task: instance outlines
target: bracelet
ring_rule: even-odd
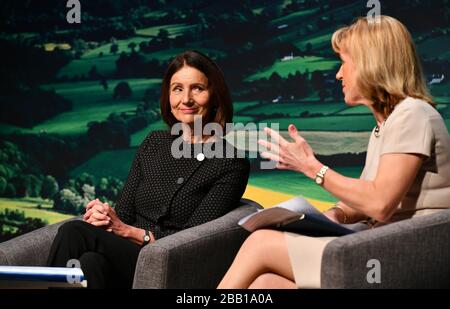
[[[334,209],[338,209],[342,212],[343,216],[343,222],[341,223],[346,224],[348,219],[346,214],[344,210],[341,206],[336,204],[335,206],[334,204],[334,206],[330,208],[330,210]]]

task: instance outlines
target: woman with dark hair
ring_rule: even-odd
[[[115,208],[96,199],[87,204],[83,220],[71,221],[61,226],[51,248],[47,265],[65,267],[69,260],[78,258],[90,288],[117,287],[131,287],[138,255],[142,246],[184,229],[198,225],[222,216],[236,207],[246,187],[249,174],[249,161],[243,158],[219,156],[211,158],[202,156],[202,146],[212,148],[226,144],[224,140],[215,136],[201,135],[195,137],[192,130],[176,135],[171,135],[170,131],[153,131],[144,141],[138,149],[125,185]],[[160,103],[163,120],[170,126],[180,123],[191,129],[194,125],[194,119],[199,118],[206,124],[216,122],[223,128],[232,120],[232,101],[222,73],[216,64],[206,56],[196,51],[187,51],[177,56],[170,64],[162,82]],[[191,156],[180,158],[174,157],[172,143],[178,138],[183,138],[183,147],[189,149]]]
[[[167,70],[162,83],[160,104],[162,117],[169,126],[171,126],[180,121],[173,112],[170,99],[171,91],[172,76],[176,73],[180,74],[179,70],[196,70],[202,72],[207,78],[209,93],[208,92],[210,105],[206,116],[203,120],[204,123],[209,123],[211,122],[220,124],[223,129],[227,123],[231,123],[233,112],[232,102],[228,87],[226,83],[223,75],[219,67],[212,61],[204,55],[196,51],[188,51],[179,55],[172,61]]]

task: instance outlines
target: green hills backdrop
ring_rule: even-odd
[[[278,124],[283,132],[291,122],[297,125],[322,160],[344,174],[358,178],[362,168],[368,137],[374,125],[373,117],[365,107],[348,107],[344,104],[341,89],[335,78],[339,63],[330,46],[331,35],[338,28],[367,13],[366,1],[334,0],[275,0],[183,1],[97,0],[81,1],[81,24],[69,24],[66,19],[68,10],[65,1],[49,0],[20,0],[1,2],[0,41],[2,51],[0,77],[0,228],[2,241],[41,226],[59,221],[82,212],[86,201],[95,197],[114,202],[119,194],[137,147],[151,131],[166,128],[160,116],[158,99],[161,79],[169,61],[177,54],[188,49],[196,49],[211,56],[223,70],[231,90],[234,103],[234,123]],[[450,125],[450,69],[449,0],[419,1],[381,1],[382,14],[394,16],[407,25],[418,47],[430,89],[449,129]],[[286,198],[301,194],[315,201],[318,207],[325,207],[336,199],[304,177],[291,172],[259,170],[259,159],[252,159],[252,173],[246,195],[267,207]]]

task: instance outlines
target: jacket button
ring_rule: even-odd
[[[184,178],[182,177],[181,177],[177,179],[177,184],[182,184],[184,182]]]
[[[205,159],[205,155],[203,153],[199,153],[196,158],[197,158],[198,161],[203,161]]]

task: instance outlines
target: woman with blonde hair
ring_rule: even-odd
[[[332,38],[332,47],[341,58],[342,64],[336,76],[342,83],[345,103],[350,106],[365,105],[370,109],[377,123],[370,137],[364,169],[359,179],[346,177],[327,167],[317,160],[311,147],[299,134],[295,126],[291,124],[288,129],[292,142],[287,141],[275,131],[267,130],[277,145],[262,140],[258,142],[269,150],[261,156],[277,162],[277,168],[297,171],[314,180],[340,201],[324,214],[338,223],[368,222],[368,227],[374,227],[409,218],[429,214],[449,207],[450,193],[450,135],[426,87],[416,49],[410,34],[403,24],[391,17],[381,16],[374,21],[361,17],[351,25],[335,32]],[[311,237],[273,230],[258,230],[250,235],[242,246],[230,268],[218,288],[320,288],[321,257],[325,246],[335,237]]]

